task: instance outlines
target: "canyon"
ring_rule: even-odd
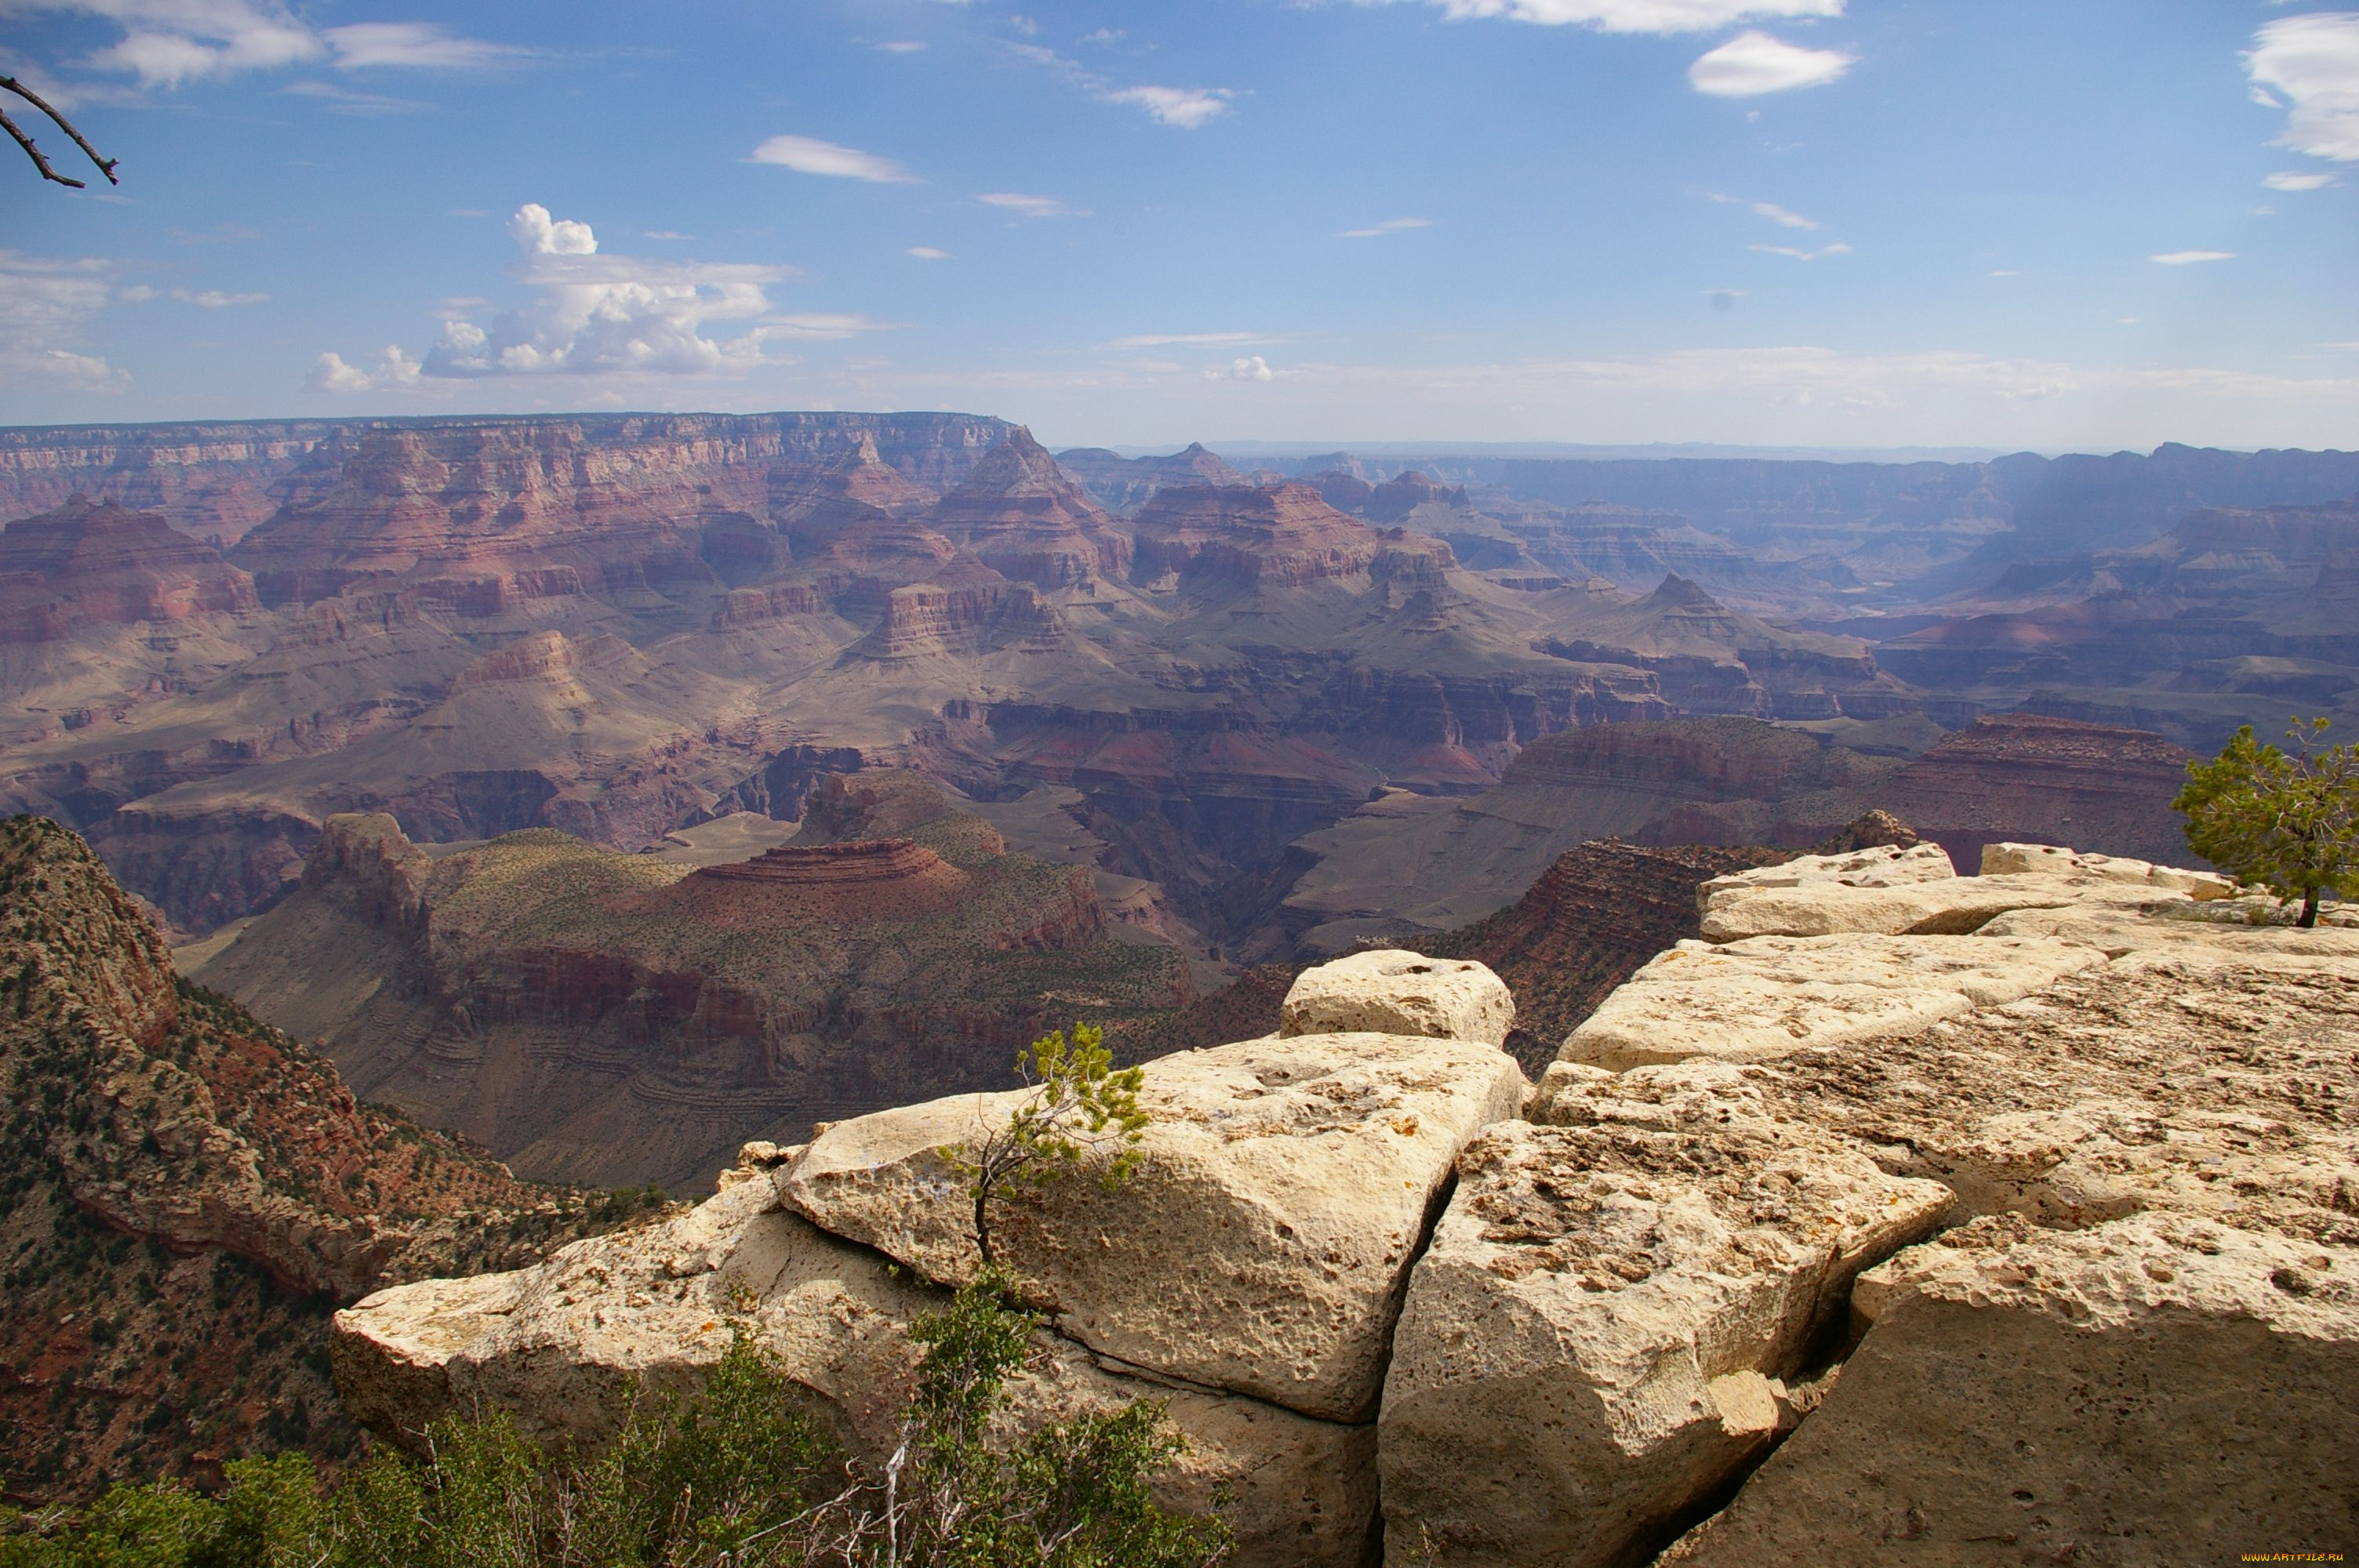
[[[1987,843],[2034,839],[2157,860],[2181,858],[2171,799],[2185,762],[2245,721],[2273,733],[2289,712],[2359,715],[2359,658],[2337,616],[2359,575],[2359,457],[2194,451],[1947,464],[1497,459],[1445,450],[1232,461],[1198,445],[1164,457],[1047,449],[1021,427],[974,415],[806,413],[364,420],[0,431],[0,805],[80,832],[201,979],[330,1051],[360,1091],[475,1139],[539,1179],[700,1186],[731,1147],[958,1087],[995,1087],[1030,1034],[1087,1017],[1136,1053],[1266,1007],[1271,976],[1372,943],[1432,944],[1506,909],[1583,844],[1803,850],[1883,808],[1969,866]]]

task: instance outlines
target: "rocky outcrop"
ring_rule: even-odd
[[[1048,589],[1066,588],[1094,577],[1119,578],[1126,573],[1131,557],[1131,540],[1023,427],[1015,427],[982,459],[965,482],[947,493],[927,519],[931,526],[1005,577]]]
[[[1288,483],[1271,487],[1173,486],[1160,490],[1134,520],[1141,572],[1165,572],[1245,584],[1296,588],[1366,572],[1382,545],[1375,530],[1330,508],[1310,486]]]
[[[1181,485],[1245,486],[1253,481],[1200,442],[1192,444],[1169,456],[1125,459],[1107,449],[1072,449],[1055,455],[1060,468],[1078,478],[1094,500],[1116,515],[1132,515],[1160,489]]]
[[[518,1182],[484,1154],[357,1099],[326,1060],[222,998],[179,980],[159,938],[82,843],[56,825],[21,816],[0,826],[0,1090],[8,1108],[0,1155],[0,1250],[11,1267],[0,1315],[0,1454],[13,1496],[71,1498],[125,1473],[188,1476],[195,1464],[299,1442],[350,1441],[325,1377],[310,1367],[325,1347],[320,1297],[348,1302],[388,1281],[525,1261],[549,1242],[583,1234],[585,1212],[566,1195]]]
[[[77,492],[58,509],[10,524],[0,534],[0,643],[35,643],[62,640],[82,627],[179,622],[202,615],[249,613],[259,607],[251,579],[212,548],[173,530],[161,516],[89,500]]]
[[[1212,1409],[1274,1413],[1204,1438],[1205,1473],[1238,1479],[1246,1561],[1344,1562],[1359,1537],[1328,1509],[1367,1506],[1355,1434],[1373,1431],[1387,1561],[1549,1565],[1869,1557],[1951,1563],[1998,1544],[2136,1562],[2150,1541],[2225,1543],[2285,1528],[2329,1541],[2348,1506],[2337,1390],[2359,1354],[2359,1170],[2351,1144],[2359,1010],[2359,930],[2293,931],[2200,874],[2017,845],[1994,848],[1988,879],[1955,879],[1936,849],[1844,848],[1725,880],[1719,889],[1824,901],[1969,881],[2045,886],[1968,935],[1835,934],[1680,944],[1605,1000],[1533,1093],[1487,1038],[1499,1027],[1488,972],[1394,951],[1306,972],[1280,1005],[1281,1033],[1148,1063],[1144,1163],[1118,1194],[1079,1180],[998,1207],[994,1234],[1053,1328],[1037,1365],[1160,1380],[1211,1402],[1171,1410],[1186,1432]],[[391,1411],[440,1409],[474,1390],[572,1419],[610,1367],[690,1367],[718,1352],[717,1282],[739,1249],[762,1259],[734,1299],[854,1426],[857,1390],[889,1385],[890,1364],[846,1376],[852,1346],[892,1346],[891,1314],[810,1318],[793,1292],[882,1253],[917,1282],[970,1278],[976,1260],[965,1191],[949,1156],[1012,1108],[1006,1096],[941,1100],[849,1121],[730,1182],[696,1236],[659,1237],[638,1262],[461,1290],[408,1286],[343,1315],[340,1357]],[[1373,1020],[1478,1037],[1287,1032]],[[1097,1397],[1073,1380],[1041,1397],[1043,1412]],[[2256,1446],[2237,1436],[2267,1411],[2284,1424]],[[1343,1478],[1311,1504],[1310,1462]],[[838,1283],[826,1299],[870,1301],[877,1285]]]

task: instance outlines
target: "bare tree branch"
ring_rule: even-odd
[[[112,186],[121,183],[114,171],[120,160],[102,157],[82,133],[63,115],[31,89],[12,76],[0,75],[0,87],[32,104],[58,126],[77,145]],[[0,128],[5,128],[22,148],[46,180],[75,189],[86,189],[86,182],[57,172],[33,141],[5,113],[0,110]]]

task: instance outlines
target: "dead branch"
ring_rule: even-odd
[[[75,143],[111,185],[120,185],[114,171],[120,160],[103,157],[82,134],[66,117],[32,90],[12,76],[0,75],[0,88],[19,97],[42,113]],[[0,124],[18,144],[46,180],[76,189],[86,189],[86,182],[60,174],[38,149],[32,138],[0,109]]]

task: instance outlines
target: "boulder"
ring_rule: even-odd
[[[2060,879],[1957,879],[1892,886],[1851,886],[1832,883],[1782,889],[1739,889],[1714,897],[1701,920],[1702,938],[1722,944],[1763,935],[1810,936],[1851,933],[1890,935],[1962,935],[1974,932],[1998,914],[2027,907],[2056,907],[2077,903],[2074,892]]]
[[[2351,1390],[2359,1387],[2359,1251],[2166,1216],[2140,1215],[2082,1231],[2042,1230],[2017,1217],[1985,1219],[1903,1253],[1860,1280],[1856,1300],[1872,1325],[1820,1409],[1748,1479],[1729,1508],[1664,1554],[1664,1563],[1745,1568],[1764,1563],[2227,1563],[2256,1552],[2347,1552],[2355,1539],[2353,1477],[2359,1475],[2359,1432],[2350,1420]]]
[[[1769,1115],[1736,1069],[1715,1063],[1636,1070],[1574,1097],[1583,1125],[1544,1127],[1512,1121],[1489,1129],[1460,1159],[1460,1185],[1412,1281],[1397,1335],[1378,1430],[1388,1563],[1418,1564],[1430,1546],[1448,1563],[1596,1568],[1626,1562],[1764,1450],[1793,1413],[1788,1388],[1858,1271],[1927,1234],[1951,1199],[1940,1184],[1886,1175],[1855,1147]]]
[[[1147,1065],[1139,1105],[1150,1114],[1139,1170],[1116,1192],[1080,1173],[995,1208],[995,1249],[1029,1298],[1055,1314],[1060,1331],[1100,1352],[1158,1375],[1255,1396],[1329,1421],[1372,1418],[1400,1292],[1460,1149],[1484,1126],[1516,1114],[1527,1087],[1512,1057],[1480,1042],[1361,1033],[1271,1037],[1165,1057]],[[1022,1091],[941,1100],[839,1122],[818,1136],[781,1179],[786,1202],[823,1229],[867,1244],[936,1281],[963,1282],[978,1267],[969,1196],[950,1156],[1004,1121]]]
[[[1701,1056],[1734,1062],[1770,1060],[1799,1049],[1909,1033],[1951,1015],[2012,1001],[2104,959],[2097,947],[2027,938],[1845,935],[1810,937],[1758,937],[1724,945],[1684,940],[1644,967],[1566,1038],[1560,1060],[1614,1070]],[[1556,1092],[1544,1078],[1543,1098]]]
[[[1282,1037],[1364,1032],[1473,1041],[1502,1045],[1515,1019],[1515,1002],[1506,984],[1484,964],[1457,959],[1434,959],[1408,951],[1374,949],[1310,968],[1298,978],[1282,1003],[1278,1032]]]
[[[2057,875],[2124,883],[2185,894],[2197,901],[2215,901],[2235,897],[2234,881],[2216,873],[2164,866],[2140,860],[2073,850],[2068,848],[2043,844],[2003,842],[1984,846],[1979,867],[1984,877],[2023,874]]]
[[[429,1281],[384,1291],[337,1314],[331,1355],[347,1411],[388,1440],[408,1442],[438,1414],[490,1406],[510,1411],[535,1437],[595,1444],[616,1431],[634,1383],[648,1391],[693,1386],[743,1330],[774,1356],[857,1456],[877,1465],[891,1452],[921,1350],[908,1332],[917,1316],[947,1298],[865,1249],[834,1238],[779,1207],[771,1176],[756,1163],[699,1207],[652,1226],[572,1244],[534,1269],[461,1281]],[[1064,1337],[1041,1334],[1033,1360],[1012,1384],[1011,1422],[1020,1427],[1115,1410],[1137,1398],[1158,1399],[1189,1447],[1155,1486],[1164,1506],[1202,1513],[1225,1495],[1243,1564],[1277,1568],[1306,1563],[1357,1568],[1376,1509],[1374,1427],[1313,1420],[1256,1400],[1122,1375]]]

